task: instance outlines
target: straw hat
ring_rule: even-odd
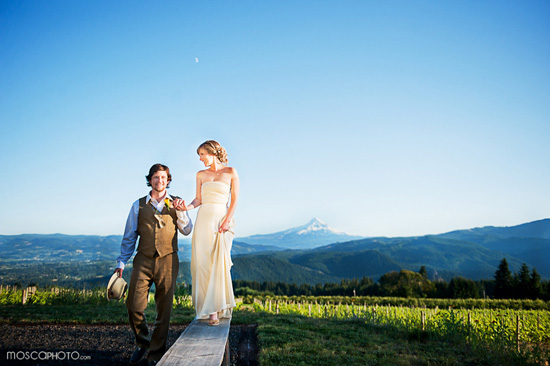
[[[123,278],[118,276],[118,273],[114,273],[111,277],[108,284],[107,289],[107,299],[109,300],[113,299],[120,300],[124,296],[127,289],[127,283]]]

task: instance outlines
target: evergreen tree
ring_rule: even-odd
[[[530,272],[529,268],[526,263],[523,263],[517,275],[517,279],[515,285],[515,290],[516,288],[515,294],[517,298],[521,299],[525,299],[529,298],[529,294],[531,285],[531,279]]]
[[[503,258],[500,263],[496,272],[495,273],[495,285],[494,294],[495,298],[499,298],[503,299],[507,298],[511,298],[513,290],[513,279],[507,263],[506,258]]]
[[[493,298],[494,296],[495,280],[493,279],[488,279],[484,280],[477,280],[480,296],[484,298]]]
[[[549,301],[550,299],[550,280],[543,280],[545,281],[541,281],[542,295],[541,294],[542,300]]]
[[[536,268],[533,268],[530,278],[529,294],[529,298],[532,299],[541,299],[543,298],[541,282],[541,277],[539,273],[537,272]]]
[[[428,279],[428,276],[426,268],[424,265],[422,265],[419,271],[419,274],[421,274],[423,278]]]
[[[436,297],[441,298],[449,298],[451,297],[449,289],[449,283],[448,283],[444,281],[437,281],[436,283],[435,281],[436,291]]]
[[[451,279],[449,286],[449,291],[452,298],[459,299],[479,298],[478,288],[475,281],[461,277],[456,277]]]

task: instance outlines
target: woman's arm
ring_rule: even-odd
[[[235,212],[239,194],[239,177],[235,168],[231,168],[232,172],[231,187],[231,201],[225,218],[222,224],[219,229],[219,232],[224,232],[229,230],[229,224],[231,221]]]
[[[191,210],[200,206],[202,201],[201,192],[202,179],[201,178],[201,173],[200,170],[197,174],[196,179],[196,196],[192,202],[188,205],[186,206],[186,210]]]

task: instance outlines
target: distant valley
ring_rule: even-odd
[[[234,264],[232,271],[234,278],[262,281],[281,281],[291,283],[311,283],[338,282],[343,278],[359,278],[366,276],[377,280],[379,276],[390,271],[405,269],[416,271],[423,265],[427,267],[429,278],[447,280],[457,276],[475,279],[492,278],[500,260],[506,258],[512,271],[517,271],[524,261],[531,268],[535,267],[544,278],[550,278],[550,218],[511,227],[487,227],[455,231],[437,235],[397,238],[366,238],[351,236],[330,227],[318,219],[314,219],[305,225],[274,234],[249,236],[235,239],[232,251]],[[0,283],[13,280],[15,267],[40,266],[41,271],[51,272],[51,276],[60,278],[62,269],[56,270],[56,262],[71,267],[70,263],[85,265],[90,269],[77,278],[82,281],[101,277],[111,270],[119,253],[121,236],[50,235],[25,234],[12,236],[0,235]],[[190,237],[180,240],[181,279],[189,282]]]

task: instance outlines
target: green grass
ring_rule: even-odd
[[[422,331],[408,332],[389,326],[377,326],[368,324],[360,320],[311,318],[295,315],[277,315],[262,313],[254,313],[252,307],[243,306],[234,316],[234,323],[244,322],[254,320],[258,326],[257,330],[260,351],[259,358],[262,365],[400,365],[404,366],[417,365],[525,365],[525,359],[508,355],[504,356],[485,350],[485,352],[475,352],[463,343],[450,343],[443,340],[430,339],[427,333]]]
[[[415,365],[524,365],[525,361],[510,355],[500,356],[494,352],[475,352],[462,342],[455,343],[432,339],[423,331],[410,332],[388,326],[379,326],[366,323],[360,320],[310,318],[293,314],[276,315],[263,312],[256,312],[253,305],[241,305],[234,313],[232,324],[257,324],[259,355],[261,365]],[[110,302],[103,305],[0,305],[0,323],[20,324],[39,323],[80,324],[127,324],[126,309],[123,302]],[[188,324],[194,317],[194,310],[186,306],[177,306],[172,313],[172,324]],[[154,304],[150,304],[146,311],[147,317],[152,324],[155,315]]]
[[[116,302],[112,301],[106,304],[100,305],[88,304],[74,305],[0,305],[0,323],[19,324],[43,323],[62,324],[124,324],[128,323],[127,311],[123,301]],[[178,307],[172,310],[171,322],[174,324],[187,324],[191,322],[195,316],[194,309],[186,307]],[[155,305],[150,303],[145,312],[146,316],[149,322],[153,323],[155,318]]]

